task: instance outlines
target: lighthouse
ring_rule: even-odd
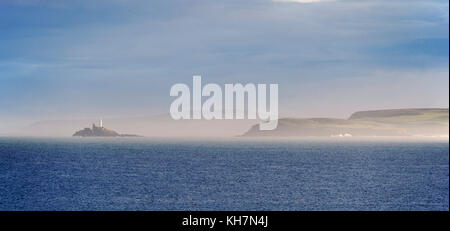
[[[103,128],[103,124],[102,119],[100,119],[100,123],[99,124],[100,128]]]

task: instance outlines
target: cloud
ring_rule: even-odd
[[[179,82],[188,83],[194,74],[201,74],[206,82],[227,83],[280,83],[280,108],[297,108],[303,115],[314,114],[314,106],[323,115],[333,113],[332,105],[341,105],[342,116],[356,110],[358,105],[364,105],[361,99],[367,100],[373,107],[390,106],[385,104],[394,100],[379,99],[384,86],[389,86],[389,79],[379,80],[379,87],[370,95],[354,90],[364,88],[370,80],[378,79],[380,75],[369,75],[376,70],[385,73],[400,73],[389,77],[400,83],[401,76],[427,71],[428,75],[417,75],[418,81],[408,82],[404,98],[394,97],[399,106],[438,106],[448,104],[448,89],[439,88],[448,73],[448,1],[342,1],[323,4],[275,4],[271,1],[250,0],[243,3],[237,0],[215,1],[201,0],[168,2],[155,0],[151,1],[132,1],[122,5],[97,1],[81,7],[77,2],[64,1],[68,6],[63,9],[29,8],[0,8],[0,108],[9,108],[0,112],[0,116],[62,114],[74,115],[78,112],[100,116],[106,113],[121,115],[132,113],[139,115],[155,111],[159,113],[167,112],[171,99],[168,94],[171,85]],[[338,83],[353,83],[350,88],[344,84],[337,87],[341,92],[351,92],[343,99],[321,90],[321,85],[331,89]],[[415,94],[417,87],[424,86],[423,81],[429,84],[415,97],[406,97],[408,92]],[[311,91],[320,93],[320,97],[304,99]],[[356,83],[350,78],[361,78]]]

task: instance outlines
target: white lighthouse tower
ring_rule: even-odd
[[[99,124],[100,128],[103,128],[103,124],[102,119],[100,119],[100,123]]]

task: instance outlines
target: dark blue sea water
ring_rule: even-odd
[[[449,210],[449,142],[356,142],[324,141],[256,141],[249,140],[208,141],[171,141],[143,139],[45,139],[0,138],[0,210]]]

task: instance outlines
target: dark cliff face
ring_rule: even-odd
[[[88,137],[116,137],[121,136],[121,135],[114,131],[101,127],[97,127],[93,126],[93,128],[86,128],[82,130],[76,132],[73,136]]]

